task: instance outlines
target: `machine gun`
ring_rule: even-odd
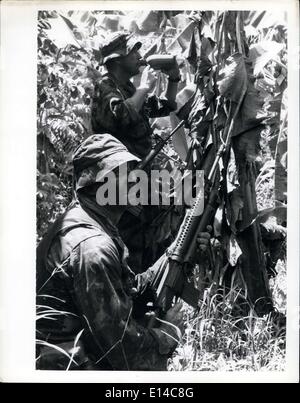
[[[193,263],[196,247],[197,234],[206,231],[207,226],[212,222],[219,204],[218,200],[219,188],[218,184],[219,182],[218,168],[220,159],[230,149],[230,142],[236,118],[246,91],[245,84],[242,89],[238,103],[233,107],[232,102],[223,134],[222,141],[208,170],[208,174],[205,182],[204,193],[200,190],[196,197],[192,207],[186,213],[175,240],[166,254],[166,258],[153,279],[152,286],[155,293],[154,309],[158,315],[164,315],[172,305],[174,298],[181,298],[194,308],[198,307],[200,294],[194,283]],[[202,215],[200,211],[202,204],[204,198],[204,209]],[[153,318],[148,325],[151,326],[153,322]]]
[[[195,285],[193,271],[195,260],[196,244],[197,234],[206,231],[208,225],[211,224],[219,204],[219,190],[218,163],[225,150],[225,146],[222,143],[216,155],[205,182],[204,193],[202,188],[197,195],[191,208],[187,210],[175,240],[169,248],[165,258],[152,282],[151,287],[155,293],[154,309],[159,315],[163,315],[171,307],[174,297],[182,299],[194,308],[198,307],[199,296],[200,292]],[[204,198],[204,209],[201,215],[203,203]],[[211,152],[215,151],[211,148]]]

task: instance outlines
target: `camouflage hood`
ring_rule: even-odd
[[[73,156],[74,177],[75,183],[75,190],[78,191],[80,189],[102,181],[107,174],[123,164],[127,162],[134,161],[138,162],[141,159],[130,153],[126,147],[112,135],[106,133],[104,134],[98,134],[89,136],[76,150]]]

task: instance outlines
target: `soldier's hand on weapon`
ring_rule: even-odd
[[[211,237],[211,234],[212,228],[209,224],[207,227],[207,232],[200,232],[197,236],[196,243],[197,241],[197,247],[198,251],[204,252],[208,249]],[[176,241],[172,241],[174,242],[169,246],[167,250],[170,251],[175,247],[176,243]]]
[[[209,245],[211,236],[212,227],[209,224],[207,227],[207,232],[202,232],[198,234],[197,239],[197,244],[198,250],[203,251],[203,252],[206,251]]]
[[[147,88],[150,93],[154,88],[156,84],[157,80],[157,74],[154,69],[153,69],[149,66],[147,66],[143,71],[141,76],[140,87],[138,88]]]

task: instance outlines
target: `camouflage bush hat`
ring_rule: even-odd
[[[140,160],[138,157],[130,153],[126,147],[121,142],[111,135],[106,133],[107,134],[98,134],[89,136],[86,140],[84,140],[74,153],[73,160],[75,187],[76,191],[84,187],[94,184],[103,180],[104,176],[126,162],[134,161],[139,162]]]
[[[115,59],[121,57],[127,56],[133,49],[141,49],[142,43],[134,39],[132,34],[125,32],[121,31],[117,31],[109,35],[106,39],[101,49],[101,61],[100,59],[101,64],[105,64],[109,60]]]

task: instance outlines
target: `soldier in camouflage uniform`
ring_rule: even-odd
[[[76,197],[63,216],[57,219],[39,245],[37,251],[37,303],[38,313],[36,329],[37,333],[37,369],[142,370],[165,370],[168,358],[176,348],[182,322],[182,313],[178,304],[168,311],[164,322],[156,321],[156,326],[150,329],[146,327],[145,308],[141,301],[147,302],[145,296],[149,290],[149,286],[160,262],[141,274],[135,275],[127,264],[127,250],[118,233],[116,225],[127,206],[100,206],[95,199],[99,183],[107,174],[126,162],[136,163],[139,159],[128,152],[125,146],[112,136],[106,134],[89,136],[76,151],[73,159],[76,188]],[[209,234],[200,234],[198,242],[205,248],[208,242]]]
[[[177,65],[165,72],[168,76],[168,85],[164,94],[160,97],[149,95],[153,90],[157,81],[157,76],[153,69],[146,67],[142,74],[139,87],[135,88],[130,79],[138,74],[142,64],[142,60],[139,50],[142,44],[134,40],[131,36],[121,32],[117,32],[108,37],[106,42],[101,50],[102,62],[106,68],[107,72],[95,86],[95,91],[92,108],[92,127],[94,133],[110,133],[124,143],[130,152],[141,158],[145,157],[150,151],[152,130],[148,118],[167,116],[176,109],[176,101],[177,87],[180,80],[179,69]]]
[[[142,44],[126,33],[116,32],[109,36],[101,50],[102,56],[101,62],[106,68],[107,72],[95,86],[95,91],[92,108],[92,127],[94,133],[110,133],[126,145],[129,151],[140,158],[144,158],[151,150],[152,142],[152,129],[150,125],[149,118],[166,116],[176,109],[176,101],[177,87],[180,80],[179,68],[176,64],[172,69],[162,72],[168,75],[168,85],[165,93],[158,97],[154,95],[149,95],[153,90],[157,81],[157,76],[153,69],[146,67],[142,74],[139,87],[135,88],[130,79],[138,74],[142,65],[141,56],[139,50]],[[142,209],[139,215],[135,215],[128,211],[123,215],[118,225],[121,236],[131,253],[129,260],[132,269],[137,273],[145,267],[145,263],[151,264],[157,257],[156,250],[162,252],[158,243],[155,248],[148,246],[153,244],[152,239],[158,238],[155,231],[149,225],[160,216],[165,217],[164,209],[157,206],[148,206]],[[162,246],[167,245],[171,242],[170,233],[170,228],[166,228],[166,237]],[[164,228],[162,220],[158,224],[158,228]],[[150,166],[145,170],[150,172]]]

